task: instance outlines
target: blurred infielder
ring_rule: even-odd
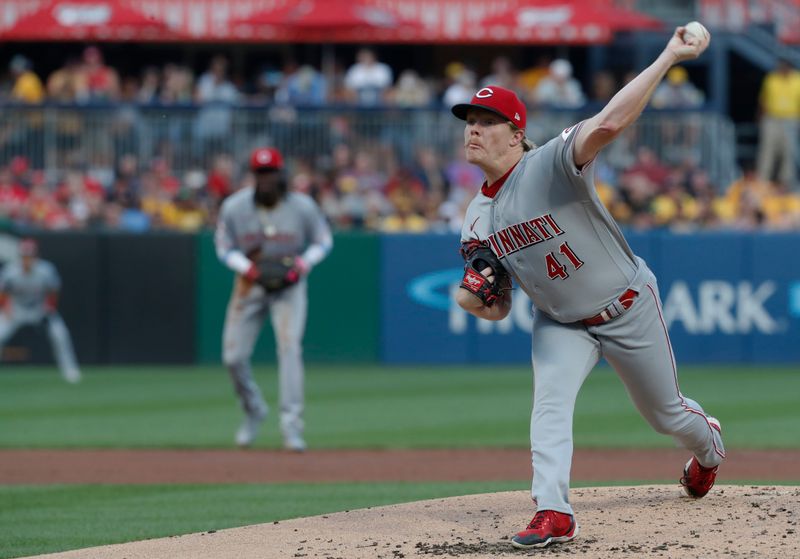
[[[53,264],[37,257],[38,249],[36,241],[32,239],[23,239],[19,244],[19,260],[7,264],[0,273],[0,357],[4,345],[20,327],[27,325],[38,325],[45,321],[53,351],[62,375],[65,380],[71,383],[79,382],[81,377],[68,330],[57,310],[58,297],[61,286],[60,278]]]
[[[255,176],[255,186],[244,188],[227,199],[222,206],[215,237],[217,257],[237,274],[226,315],[223,334],[223,360],[229,371],[246,417],[236,434],[236,443],[241,446],[251,446],[268,409],[259,388],[253,378],[250,360],[259,333],[266,316],[270,315],[277,345],[280,392],[280,422],[285,448],[297,451],[304,451],[304,370],[302,358],[302,340],[305,329],[307,310],[307,276],[311,269],[325,258],[332,248],[332,235],[324,216],[314,201],[304,194],[288,191],[281,152],[273,148],[258,148],[251,153],[250,168]]]
[[[656,431],[669,435],[693,453],[680,480],[689,496],[703,497],[713,485],[718,467],[725,455],[718,421],[705,413],[699,404],[680,393],[674,358],[662,310],[656,279],[643,260],[634,255],[611,216],[600,202],[593,183],[593,161],[599,151],[637,119],[668,69],[675,63],[697,57],[708,45],[708,36],[698,40],[679,26],[658,58],[612,98],[600,113],[567,129],[541,147],[534,147],[525,136],[526,108],[512,91],[490,85],[479,90],[469,103],[453,106],[453,114],[466,121],[464,137],[467,160],[481,168],[487,180],[468,208],[462,231],[462,251],[466,260],[464,279],[456,296],[458,304],[479,318],[501,320],[511,308],[510,274],[534,303],[532,361],[534,372],[534,391],[531,434],[533,474],[532,495],[538,510],[529,525],[511,540],[516,548],[540,547],[573,539],[579,532],[568,497],[573,444],[572,427],[575,400],[583,381],[602,356],[619,374],[638,410]]]

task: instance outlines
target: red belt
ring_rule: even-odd
[[[628,289],[616,300],[623,309],[621,312],[614,304],[610,305],[600,313],[592,317],[582,320],[582,323],[587,326],[593,326],[605,323],[619,316],[625,311],[631,307],[636,297],[638,296],[638,292],[631,289]]]

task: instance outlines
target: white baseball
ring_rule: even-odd
[[[710,38],[710,33],[702,24],[697,21],[692,21],[685,25],[685,31],[684,38],[688,35],[692,35],[694,37],[699,39],[704,42],[708,41]]]

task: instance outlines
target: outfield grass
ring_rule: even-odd
[[[455,495],[527,488],[528,480],[477,483],[368,483],[243,485],[162,485],[0,486],[0,559],[265,522],[357,508]],[[63,383],[51,367],[0,371],[0,448],[162,447],[227,448],[240,416],[226,372],[220,367],[87,368],[85,381],[76,387]],[[532,375],[527,367],[400,367],[310,365],[307,378],[308,442],[315,448],[527,447]],[[681,389],[723,420],[728,448],[797,448],[800,416],[796,395],[800,392],[799,368],[682,368]],[[587,379],[576,408],[575,445],[585,447],[669,447],[673,441],[653,432],[637,414],[617,377],[607,369],[599,369]],[[257,368],[257,377],[271,405],[275,406],[276,378],[274,367]],[[278,446],[277,421],[273,413],[258,446]]]
[[[62,382],[53,368],[29,368],[0,371],[0,448],[74,448],[79,447],[230,448],[233,433],[241,418],[227,374],[220,366],[195,367],[86,367],[84,383],[73,386]],[[529,367],[402,367],[309,365],[307,376],[307,440],[315,448],[527,447],[532,381]],[[682,367],[680,375],[682,392],[700,401],[710,413],[722,419],[728,448],[797,448],[800,429],[800,367]],[[619,380],[609,369],[598,368],[586,381],[575,409],[575,444],[580,447],[672,447],[672,439],[656,434],[636,412]],[[255,374],[270,404],[275,408],[277,381],[274,367],[259,367]],[[278,447],[277,417],[272,413],[257,447]]]

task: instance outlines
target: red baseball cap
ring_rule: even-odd
[[[513,91],[496,85],[489,85],[476,92],[470,103],[465,103],[454,105],[451,110],[456,117],[462,120],[466,120],[467,112],[471,107],[483,109],[493,112],[503,117],[522,130],[526,128],[526,107]]]
[[[250,158],[250,167],[252,171],[272,169],[279,170],[283,168],[283,158],[281,154],[276,148],[264,147],[254,149]]]

